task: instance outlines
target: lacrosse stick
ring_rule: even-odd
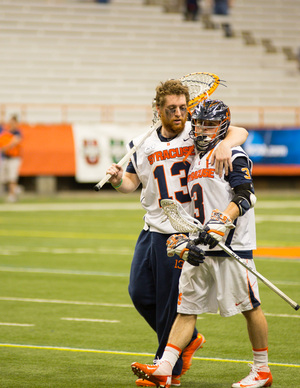
[[[203,99],[212,94],[216,89],[220,83],[219,77],[211,73],[201,72],[192,73],[182,77],[180,80],[184,86],[188,86],[189,90],[190,98],[188,105],[188,110],[191,112],[194,107]],[[154,117],[153,115],[152,125],[148,132],[140,139],[138,143],[131,148],[117,164],[123,168],[129,161],[132,156],[143,142],[156,130],[161,126],[161,122],[158,116],[156,108],[155,100],[153,100],[152,108]],[[111,178],[111,174],[107,174],[101,181],[94,186],[95,191],[99,191],[103,186]]]
[[[173,200],[167,199],[161,200],[161,205],[171,224],[175,230],[181,233],[193,233],[198,232],[203,230],[203,225],[199,221],[188,214],[183,208],[179,202]],[[300,306],[279,289],[272,283],[262,275],[254,269],[250,267],[235,253],[223,243],[219,242],[218,245],[223,250],[231,257],[237,261],[260,280],[273,291],[289,304],[296,310],[298,310]]]

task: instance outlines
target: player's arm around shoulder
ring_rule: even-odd
[[[228,142],[231,147],[233,147],[241,145],[246,141],[249,134],[247,130],[244,128],[242,127],[232,126],[233,125],[229,126],[226,137],[225,137],[224,141]]]
[[[211,158],[212,163],[215,167],[215,173],[221,177],[223,173],[223,168],[225,171],[225,175],[229,175],[227,173],[233,169],[231,158],[232,153],[231,148],[241,145],[245,142],[248,136],[248,132],[244,127],[229,126],[226,136],[219,145],[214,151],[212,155],[212,160]]]
[[[112,164],[107,170],[106,173],[111,175],[111,177],[109,181],[114,188],[118,191],[122,193],[130,193],[134,191],[139,187],[140,181],[137,175],[138,174],[126,172],[124,174],[124,171],[122,167],[116,164]]]

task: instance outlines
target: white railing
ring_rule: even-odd
[[[0,123],[8,120],[10,114],[15,113],[19,115],[22,122],[35,123],[73,123],[77,121],[113,123],[147,123],[151,124],[152,118],[152,109],[147,105],[128,105],[80,104],[65,104],[21,103],[0,103]],[[263,127],[274,126],[300,126],[300,106],[230,106],[234,124],[238,125]]]

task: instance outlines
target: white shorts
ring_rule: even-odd
[[[206,257],[204,262],[197,267],[193,266],[186,262],[184,263],[179,283],[179,295],[177,313],[188,314],[217,313],[219,311],[221,316],[228,317],[244,311],[251,310],[260,305],[258,285],[256,277],[234,259],[230,257]],[[255,269],[255,265],[253,259],[243,259],[251,268]]]
[[[19,176],[19,171],[21,164],[22,159],[18,157],[10,158],[6,158],[2,157],[0,161],[0,179],[1,183],[11,183],[9,182],[17,183]]]

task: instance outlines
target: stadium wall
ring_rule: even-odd
[[[146,131],[147,126],[133,125],[107,124],[41,124],[33,125],[22,123],[20,127],[23,134],[23,160],[20,172],[20,179],[25,190],[41,192],[54,192],[61,189],[82,189],[89,188],[103,177],[108,166],[113,162],[117,163],[126,152],[126,144],[133,138]],[[300,173],[300,156],[298,146],[300,142],[300,127],[271,128],[248,128],[249,136],[246,142],[243,146],[254,163],[253,174],[255,181],[259,187],[270,189],[274,188],[299,189]]]

